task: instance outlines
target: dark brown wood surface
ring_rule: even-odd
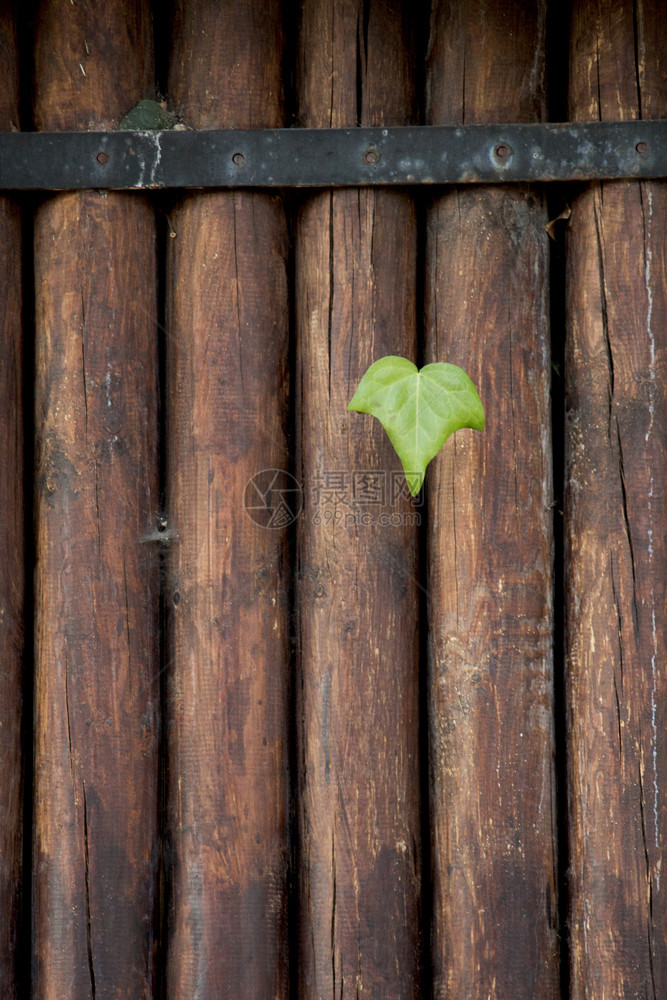
[[[22,376],[21,214],[18,204],[3,194],[0,198],[0,391],[0,425],[3,437],[0,470],[0,551],[2,558],[0,577],[0,759],[2,766],[0,773],[0,915],[0,1000],[17,1000],[17,966],[23,835],[23,794],[21,740],[22,688],[22,663],[24,639],[24,462]],[[17,41],[14,13],[8,3],[0,8],[0,130],[16,130],[19,126],[19,90]]]
[[[167,306],[167,507],[171,534],[167,596],[170,618],[167,679],[169,868],[167,998],[287,998],[287,949],[289,618],[290,571],[287,550],[287,527],[256,524],[244,509],[244,498],[257,503],[258,493],[246,484],[262,470],[287,470],[289,315],[287,280],[287,223],[281,198],[267,193],[240,191],[188,195],[170,213]],[[282,84],[282,27],[278,2],[187,0],[176,7],[169,76],[170,101],[193,128],[278,127],[284,124]]]
[[[50,197],[38,209],[35,220],[36,372],[36,466],[34,898],[34,996],[41,998],[150,998],[155,986],[155,910],[157,901],[159,846],[157,822],[158,586],[156,545],[148,539],[155,532],[158,502],[156,268],[153,209],[142,196],[92,191]],[[40,6],[35,43],[35,125],[44,129],[113,127],[138,100],[150,95],[152,84],[152,35],[148,7],[117,1],[87,5],[46,2]]]
[[[345,410],[360,379],[372,362],[389,353],[416,359],[416,225],[414,201],[403,192],[365,189],[317,193],[304,199],[296,223],[297,434],[305,507],[299,523],[298,594],[300,638],[297,686],[298,704],[299,925],[298,990],[303,1000],[328,996],[412,998],[420,995],[420,847],[418,729],[418,640],[417,535],[412,504],[391,494],[404,483],[400,465],[382,427],[372,417]],[[297,58],[298,121],[303,126],[403,125],[414,121],[413,28],[403,4],[307,0],[302,9]]]
[[[557,902],[553,729],[552,486],[549,393],[548,251],[543,198],[524,187],[455,189],[433,200],[427,216],[426,271],[426,358],[461,365],[475,382],[486,410],[485,431],[462,430],[445,445],[426,479],[429,510],[428,601],[430,631],[429,694],[432,854],[432,965],[434,998],[492,1000],[558,997]],[[429,125],[541,119],[544,115],[544,3],[514,4],[486,3],[483,18],[473,4],[437,3],[432,11],[426,88]]]
[[[589,185],[573,200],[567,243],[566,444],[566,586],[569,761],[571,993],[574,1000],[585,998],[661,997],[667,992],[667,887],[662,869],[667,821],[664,793],[667,771],[664,712],[667,697],[665,617],[667,606],[667,512],[665,507],[667,334],[667,188],[663,182],[617,182]],[[662,3],[575,3],[571,31],[570,116],[576,120],[651,118],[667,115],[667,37]]]
[[[86,190],[24,202],[35,213],[34,774],[24,773],[21,748],[34,736],[25,717],[25,497],[24,387],[34,361],[21,298],[22,220],[17,201],[0,193],[0,555],[0,1000],[18,1000],[31,980],[34,1000],[377,997],[381,1000],[556,1000],[560,994],[558,935],[566,915],[571,1000],[657,998],[667,993],[666,823],[667,408],[667,181],[571,185],[567,242],[564,608],[554,607],[548,240],[543,192],[523,186],[303,191],[289,194],[291,233],[282,195],[248,190],[159,194],[166,246],[166,330],[157,336],[159,266],[153,205],[143,195]],[[146,0],[39,0],[21,15],[22,83],[32,84],[32,129],[114,129],[139,99],[155,97],[152,8],[156,13],[170,105],[188,128],[401,125],[419,122],[418,87],[423,84],[427,125],[545,120],[546,0],[410,3],[406,0],[174,0],[162,11]],[[568,118],[584,121],[667,117],[667,35],[662,0],[571,0]],[[425,507],[409,499],[399,461],[377,420],[345,409],[367,366],[388,353],[463,365],[480,389],[488,427],[455,434],[428,471]],[[19,80],[13,0],[0,5],[0,130],[19,128]],[[553,644],[564,617],[567,788],[555,795]],[[558,913],[557,822],[569,832],[568,891]],[[21,862],[33,838],[33,869],[25,882]],[[567,54],[552,46],[555,72],[564,76]]]

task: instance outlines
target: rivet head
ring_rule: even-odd
[[[372,165],[377,163],[379,159],[379,154],[377,150],[373,148],[370,148],[365,151],[364,156],[364,160],[366,164]]]
[[[499,144],[495,149],[495,155],[500,159],[504,159],[509,157],[510,153],[510,148],[505,144]]]
[[[240,166],[244,164],[245,160],[244,155],[240,152],[235,152],[232,157],[232,161],[235,165]]]
[[[641,141],[636,144],[635,149],[638,155],[642,155],[646,153],[648,147],[646,141]]]
[[[108,162],[109,158],[108,154],[104,151],[99,151],[96,157],[97,162],[101,165],[105,165]]]

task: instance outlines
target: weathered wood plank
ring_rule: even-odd
[[[170,625],[167,674],[169,871],[167,997],[287,998],[287,940],[289,625],[290,570],[287,555],[287,526],[257,524],[244,509],[248,483],[261,470],[287,469],[289,311],[287,281],[287,225],[281,198],[268,194],[238,190],[185,197],[168,217],[175,236],[170,242],[168,265],[167,505],[172,536],[168,584]],[[282,29],[279,2],[188,0],[176,6],[169,76],[170,99],[188,125],[201,129],[227,127],[278,127],[284,124],[282,85]]]
[[[418,733],[418,632],[417,537],[411,504],[391,491],[404,482],[398,461],[381,427],[371,417],[345,411],[359,380],[373,360],[390,353],[416,358],[416,224],[414,203],[406,193],[364,189],[319,193],[302,203],[296,227],[297,431],[306,509],[299,522],[298,592],[300,652],[297,686],[299,741],[299,937],[298,990],[302,998],[362,996],[413,998],[420,995],[420,816]],[[403,125],[414,121],[413,24],[404,4],[349,0],[309,0],[302,7],[297,66],[298,121],[305,126]],[[381,524],[381,517],[395,514],[394,524]],[[367,482],[375,503],[360,488]]]
[[[158,853],[157,732],[158,659],[157,640],[158,578],[155,546],[143,539],[155,529],[157,506],[156,270],[153,209],[142,197],[91,191],[59,196],[42,203],[35,218],[36,365],[36,597],[34,861],[34,996],[41,998],[153,997]],[[42,3],[36,24],[34,124],[41,129],[111,127],[153,86],[151,23],[147,4],[129,5],[119,0],[101,5]]]
[[[667,918],[662,867],[667,819],[664,792],[667,781],[667,749],[661,708],[667,699],[665,616],[667,609],[667,517],[664,473],[667,456],[667,263],[665,247],[667,186],[661,182],[591,184],[573,200],[567,243],[566,440],[566,630],[570,849],[571,997],[617,998],[664,995],[667,988]],[[667,40],[661,3],[635,4],[628,2],[574,3],[571,34],[570,114],[575,120],[653,117],[667,114]]]
[[[429,703],[433,896],[432,935],[433,997],[438,998],[555,998],[558,994],[555,804],[553,757],[551,436],[549,398],[548,252],[543,199],[529,188],[454,190],[434,200],[428,211],[426,259],[426,359],[459,363],[477,384],[488,415],[485,432],[461,431],[445,446],[428,477],[429,527]],[[544,4],[486,4],[483,19],[473,5],[440,1],[432,10],[427,73],[427,122],[433,125],[540,119],[544,114]]]
[[[0,423],[3,435],[2,462],[0,473],[0,551],[2,555],[2,571],[0,575],[0,758],[2,765],[0,776],[0,939],[0,1000],[17,1000],[17,968],[23,836],[23,791],[21,741],[22,689],[22,664],[24,640],[24,529],[22,347],[21,213],[17,204],[8,197],[0,196],[0,391]],[[0,7],[0,131],[19,128],[19,88],[16,25],[12,4]]]

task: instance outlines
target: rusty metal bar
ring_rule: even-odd
[[[142,189],[240,187],[278,188],[458,184],[660,178],[667,176],[667,119],[606,122],[335,129],[258,129],[254,130],[107,132],[100,133],[22,132],[0,134],[0,190]]]

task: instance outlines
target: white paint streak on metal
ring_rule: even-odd
[[[156,181],[155,179],[157,170],[161,161],[162,152],[161,149],[161,137],[162,133],[159,131],[148,132],[155,147],[156,156],[151,171],[150,180],[151,186],[156,186]]]

